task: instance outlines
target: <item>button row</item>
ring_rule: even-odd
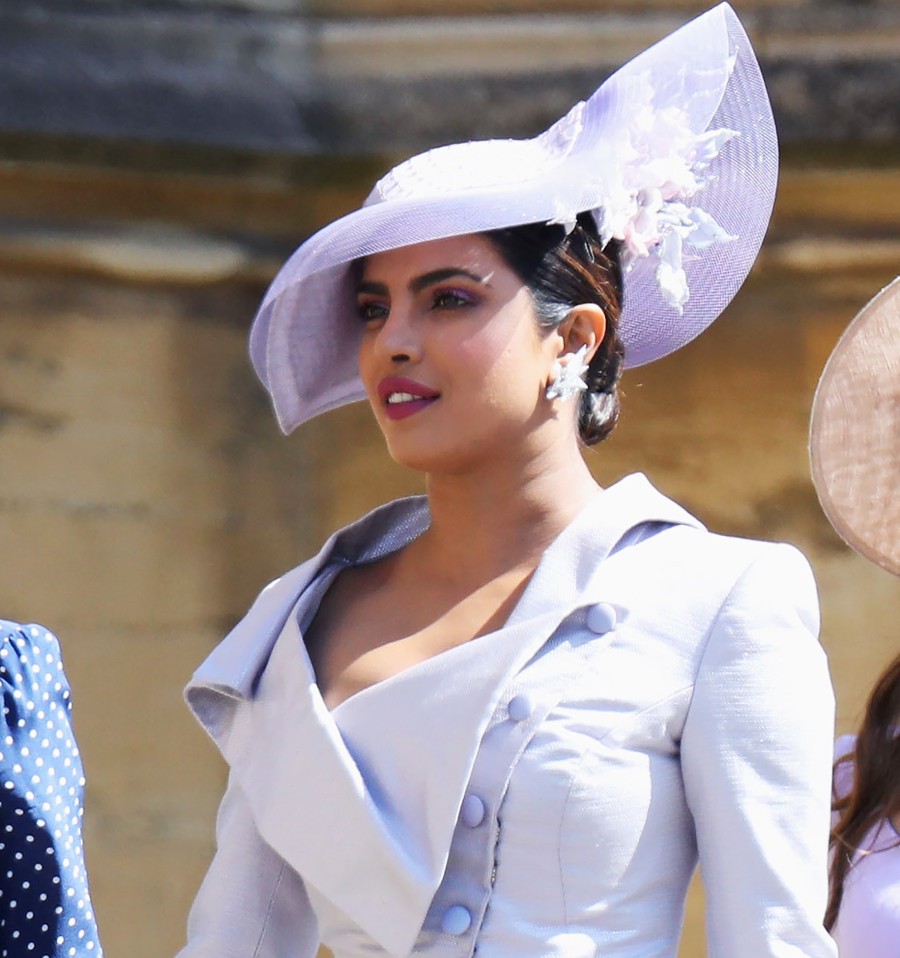
[[[465,934],[472,925],[472,915],[463,905],[452,905],[444,913],[441,923],[442,932],[456,937]],[[598,603],[587,610],[587,627],[596,634],[605,634],[615,628],[617,618],[615,609],[607,603]],[[460,811],[460,820],[467,827],[476,828],[484,821],[486,810],[483,800],[474,794],[467,794],[463,800]],[[519,723],[526,721],[534,712],[534,704],[528,695],[521,693],[510,699],[507,709],[510,720]]]
[[[617,623],[617,614],[615,608],[611,605],[607,603],[599,603],[590,607],[587,612],[586,619],[586,624],[591,631],[597,634],[605,634],[613,630]]]
[[[467,794],[463,800],[460,812],[460,818],[463,824],[470,828],[476,828],[483,822],[486,811],[484,803],[477,795],[471,794]]]
[[[523,722],[531,716],[534,707],[531,698],[525,693],[514,696],[508,703],[508,715],[511,720],[518,723]]]
[[[453,905],[448,908],[442,917],[441,928],[444,933],[456,936],[462,935],[470,928],[472,921],[472,917],[469,911],[464,907],[460,905]]]

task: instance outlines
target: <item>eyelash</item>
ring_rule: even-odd
[[[476,299],[469,294],[463,291],[455,289],[436,289],[432,295],[432,309],[463,309],[472,307],[477,303]]]
[[[456,289],[439,289],[432,291],[430,309],[434,311],[466,309],[477,305],[478,300],[469,293]],[[384,321],[390,313],[390,304],[377,300],[358,302],[357,309],[360,320],[365,324]]]
[[[364,301],[358,303],[357,310],[360,320],[365,324],[382,321],[386,319],[389,312],[389,307],[384,303],[377,301]]]

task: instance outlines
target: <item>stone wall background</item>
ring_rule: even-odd
[[[461,136],[531,134],[592,88],[601,74],[706,5],[688,2],[498,2],[214,0],[32,0],[0,6],[0,543],[7,559],[0,582],[0,615],[43,622],[59,633],[74,693],[76,726],[87,769],[86,843],[96,906],[108,958],[163,958],[182,944],[187,909],[212,852],[215,813],[225,769],[181,703],[181,688],[196,665],[271,578],[308,555],[335,526],[420,483],[389,461],[365,407],[340,409],[282,439],[246,360],[246,332],[257,301],[280,259],[313,229],[354,206],[396,154]],[[839,730],[852,727],[874,675],[896,651],[900,590],[895,579],[856,556],[830,531],[808,479],[806,431],[812,392],[827,355],[855,312],[900,270],[900,84],[896,56],[900,25],[895,4],[756,0],[734,4],[755,36],[778,114],[786,154],[775,219],[758,266],[737,300],[709,332],[675,356],[627,375],[622,425],[589,460],[603,483],[637,468],[719,531],[793,541],[810,555],[823,593],[823,634],[839,696]],[[690,908],[683,956],[703,955],[699,890]]]

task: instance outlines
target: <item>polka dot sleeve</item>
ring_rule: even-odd
[[[21,626],[0,620],[0,683],[4,700],[0,728],[0,958],[91,958],[102,955],[88,890],[81,836],[83,768],[70,723],[70,692],[56,638],[39,625]]]

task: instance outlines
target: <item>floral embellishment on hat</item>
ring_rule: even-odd
[[[604,203],[594,212],[602,241],[619,240],[623,243],[623,268],[628,272],[640,258],[651,257],[657,261],[655,279],[663,299],[680,312],[690,298],[683,263],[686,245],[702,252],[712,244],[737,239],[719,225],[701,206],[688,204],[711,179],[709,168],[727,142],[740,135],[738,131],[722,128],[694,134],[686,111],[679,107],[654,108],[649,89],[647,99],[622,135],[624,141],[611,147],[618,166],[611,185],[605,191]]]

